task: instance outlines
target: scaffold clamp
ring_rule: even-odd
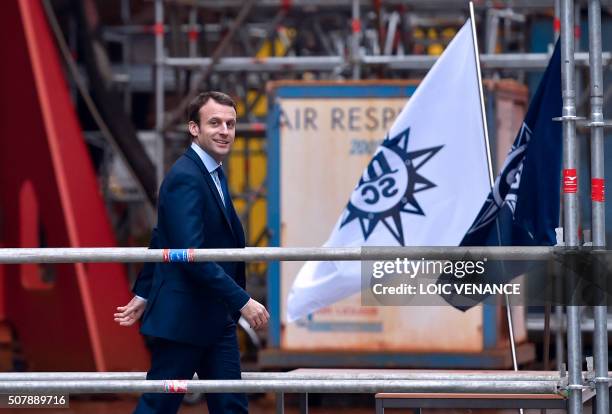
[[[588,385],[578,384],[570,384],[561,388],[568,390],[579,390],[581,391],[588,390],[592,389],[592,387]]]
[[[590,127],[599,127],[608,128],[612,127],[612,120],[603,120],[599,121],[595,121],[587,122],[583,125],[585,126]]]
[[[612,383],[612,377],[595,377],[590,380],[590,381],[595,384],[600,383]]]
[[[551,118],[553,121],[562,122],[576,122],[588,120],[586,119],[588,118],[571,115],[563,115],[565,116]]]

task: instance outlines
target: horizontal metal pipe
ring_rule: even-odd
[[[294,70],[298,71],[309,70],[332,70],[346,63],[343,57],[339,56],[321,56],[299,57],[288,56],[290,57],[273,57],[265,58],[243,57],[232,57],[220,58],[214,70],[220,72],[244,71],[248,70],[249,72],[260,71],[281,71]],[[165,59],[165,64],[169,66],[185,67],[190,68],[201,68],[210,66],[212,62],[212,58],[186,57],[174,57]]]
[[[283,380],[202,380],[180,381],[144,380],[127,381],[121,380],[97,381],[12,381],[0,382],[0,393],[9,394],[16,393],[31,394],[54,393],[68,393],[72,394],[154,392],[158,393],[175,392],[187,393],[192,392],[216,393],[225,392],[242,392],[253,393],[276,392],[303,393],[366,393],[389,392],[409,392],[508,393],[555,394],[559,391],[558,381],[485,381],[481,382],[465,380],[327,380],[281,379]]]
[[[544,318],[537,316],[528,316],[526,324],[527,330],[534,331],[544,331]],[[581,323],[581,330],[584,334],[584,332],[593,332],[595,324],[593,318],[582,318]],[[557,320],[553,318],[550,325],[551,330],[555,331],[559,329],[559,324]],[[612,319],[607,319],[607,330],[612,333]],[[561,323],[561,330],[565,332],[566,328],[565,323]]]
[[[506,53],[502,54],[480,54],[480,59],[481,67],[487,69],[542,69],[546,67],[550,59],[550,55],[545,53]],[[380,65],[385,65],[392,69],[429,69],[437,59],[437,56],[406,55],[408,56],[367,56],[363,58],[365,64]],[[578,66],[589,66],[589,54],[584,52],[575,53],[575,61]],[[611,54],[607,52],[602,55],[602,59],[607,62],[612,58]]]
[[[242,372],[242,380],[253,380],[264,379],[273,380],[289,379],[296,380],[300,379],[321,380],[450,380],[491,381],[509,381],[513,380],[528,381],[560,381],[561,378],[558,371],[495,371],[475,372],[457,371],[459,372],[445,371],[381,372],[365,372],[299,372],[295,373],[289,372]],[[146,380],[146,372],[12,372],[10,373],[0,373],[0,381],[35,381],[92,380]]]
[[[263,247],[239,249],[194,249],[190,251],[190,261],[200,262],[205,261],[243,261],[250,262],[279,260],[284,261],[327,260],[344,261],[375,260],[392,260],[396,258],[444,260],[464,259],[467,254],[471,257],[487,257],[487,259],[510,260],[546,260],[554,252],[552,247],[512,246],[491,246],[489,247],[371,247],[367,248],[355,247],[321,247],[315,248]],[[164,250],[141,248],[0,248],[0,264],[47,263],[127,262],[164,262]]]
[[[288,56],[284,57],[256,58],[252,57],[229,57],[221,58],[215,67],[215,71],[223,72],[242,71],[274,71],[333,70],[340,66],[348,64],[343,56]],[[488,69],[545,69],[550,59],[550,55],[546,53],[506,53],[502,54],[480,54],[481,67]],[[359,56],[358,63],[365,65],[380,65],[387,66],[391,69],[418,70],[428,70],[435,62],[438,56],[420,55],[407,55],[403,56],[385,55],[377,56]],[[164,59],[164,65],[189,68],[200,68],[212,65],[212,58],[198,57],[168,57]],[[585,52],[579,52],[574,55],[576,66],[589,66],[589,55]],[[608,63],[612,57],[612,53],[606,52],[602,54],[602,61],[604,65]]]
[[[438,12],[442,9],[454,9],[460,11],[464,9],[466,3],[462,0],[385,0],[385,6],[397,5],[406,6],[412,10],[416,9],[433,10]],[[221,2],[218,0],[174,0],[175,3],[182,3],[189,6],[195,5],[199,7],[213,9],[234,7],[240,7],[242,4],[241,0],[225,0]],[[292,8],[305,7],[347,7],[351,5],[351,0],[292,0],[291,5]],[[518,9],[550,9],[552,5],[550,0],[514,0],[507,5],[515,10]],[[258,0],[258,8],[269,7],[278,7],[283,6],[287,3],[282,0]],[[486,2],[479,2],[475,7],[478,10],[486,9],[492,7]],[[369,0],[360,0],[361,7],[372,7],[372,2]],[[602,5],[612,5],[612,0],[602,0]]]

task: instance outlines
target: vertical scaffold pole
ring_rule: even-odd
[[[555,306],[555,319],[556,323],[555,342],[555,350],[557,370],[561,371],[565,357],[564,337],[563,339],[565,328],[565,316],[562,304]],[[554,0],[554,15],[553,22],[554,42],[558,41],[560,33],[560,0]],[[561,222],[559,226],[564,226]]]
[[[360,79],[361,75],[360,56],[360,45],[361,31],[360,8],[360,0],[353,0],[352,3],[352,23],[351,21],[352,37],[351,50],[352,78],[356,80]]]
[[[560,31],[560,1],[562,0],[554,0],[554,17],[553,22],[554,40],[557,41],[559,37]]]
[[[155,22],[154,26],[155,42],[155,128],[158,136],[157,167],[157,183],[159,188],[163,179],[164,173],[164,158],[165,148],[163,128],[164,124],[164,17],[163,0],[155,0]]]
[[[588,7],[590,82],[590,98],[591,114],[590,118],[591,134],[591,183],[593,248],[605,248],[606,244],[605,235],[605,195],[603,125],[604,121],[603,112],[603,82],[601,24],[601,5],[600,0],[589,0]],[[596,303],[594,309],[594,344],[595,378],[602,379],[608,376],[608,343],[607,320],[607,305]],[[598,413],[609,413],[609,400],[608,383],[596,381],[596,409]],[[608,291],[604,285],[600,287],[601,293]]]
[[[574,48],[574,0],[561,0],[561,52],[562,90],[563,108],[562,112],[563,130],[563,173],[564,181],[573,181],[574,186],[563,186],[564,235],[566,247],[575,247],[579,246],[578,223],[578,205],[577,144],[576,140],[575,75]],[[569,388],[569,414],[578,414],[582,412],[582,393],[580,387],[582,383],[582,360],[580,314],[580,307],[573,304],[567,307],[567,337]]]
[[[198,16],[198,11],[196,6],[193,6],[189,12],[189,20],[188,43],[188,52],[190,57],[196,57],[197,53],[198,35],[199,35],[197,18]]]

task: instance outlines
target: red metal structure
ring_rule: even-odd
[[[93,168],[70,97],[56,48],[40,2],[36,0],[8,0],[3,3],[0,16],[1,54],[5,59],[0,65],[0,245],[7,247],[94,247],[113,246],[115,241]],[[64,265],[0,265],[0,315],[15,331],[30,370],[50,370],[111,371],[142,370],[147,368],[147,352],[136,327],[122,328],[113,322],[114,307],[127,303],[130,295],[124,267],[119,264],[68,264]]]

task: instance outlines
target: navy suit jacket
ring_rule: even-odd
[[[201,346],[210,345],[220,336],[228,323],[236,322],[240,316],[239,312],[249,299],[249,295],[245,292],[245,262],[199,262],[195,263],[146,263],[133,288],[134,294],[147,298],[147,305],[142,319],[141,334]],[[190,147],[176,162],[169,171],[160,187],[158,209],[158,223],[152,234],[151,248],[165,249],[210,248],[244,248],[245,244],[243,229],[230,199],[228,209],[224,206],[210,174],[197,154]]]

